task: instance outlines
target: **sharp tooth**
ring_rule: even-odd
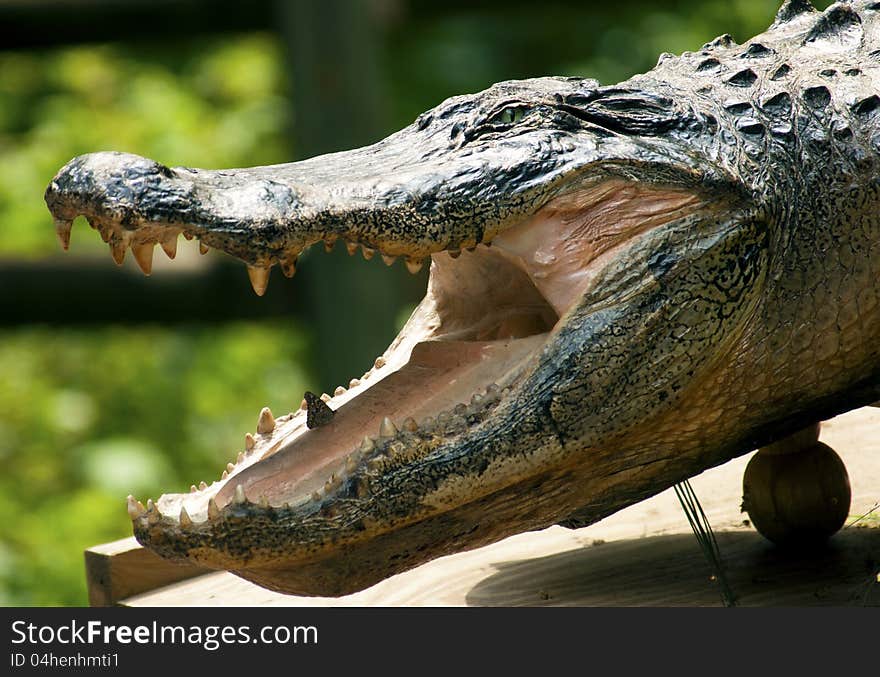
[[[205,490],[207,488],[207,484],[203,481],[200,481],[199,485],[199,489],[201,490]]]
[[[390,266],[393,265],[396,260],[397,257],[388,255],[382,254],[381,257],[383,261],[386,266]]]
[[[414,418],[409,417],[404,420],[402,425],[404,429],[410,432],[414,432],[418,430],[418,425]]]
[[[417,260],[408,258],[406,261],[406,265],[407,269],[411,274],[415,274],[419,272],[423,266],[423,262],[421,259]]]
[[[349,255],[351,256],[355,254],[357,250],[358,246],[356,243],[350,242],[346,242],[346,248]]]
[[[321,497],[321,496],[318,491],[313,491],[311,495],[311,501],[316,502],[320,501]]]
[[[244,504],[246,501],[246,499],[243,487],[241,484],[237,484],[235,488],[234,495],[234,502],[237,504]]]
[[[70,238],[72,227],[72,220],[54,218],[54,223],[59,242],[64,250],[69,250]]]
[[[235,467],[233,463],[229,462],[231,463],[227,463],[226,468],[227,473],[231,473],[233,472]]]
[[[216,520],[220,515],[220,511],[214,497],[211,497],[208,502],[208,506],[207,513],[209,520]]]
[[[193,523],[184,506],[181,506],[179,517],[179,521],[180,527],[184,529],[192,527]]]
[[[339,396],[345,393],[346,389],[342,386],[338,386],[335,390],[334,392],[334,396]]]
[[[347,472],[352,473],[356,469],[357,465],[356,461],[353,455],[349,455],[346,460],[345,468]]]
[[[384,367],[386,362],[385,361],[384,357],[380,356],[378,357],[377,357],[374,363],[374,367],[377,369]]]
[[[194,483],[192,486],[191,484],[190,491],[191,493],[195,493],[199,490],[198,489]]]
[[[221,480],[226,480],[228,477],[228,471],[224,469],[222,473],[221,474]]]
[[[252,451],[255,445],[255,439],[251,433],[247,433],[245,436],[245,448],[248,452]]]
[[[245,457],[244,452],[239,452],[237,456],[236,463],[238,464],[242,462],[243,461]]]
[[[386,416],[382,421],[379,428],[379,433],[380,437],[391,437],[395,436],[398,432],[398,430],[390,418]]]
[[[375,255],[375,250],[372,249],[366,246],[362,245],[362,255],[365,260],[370,260]]]
[[[270,267],[256,266],[247,265],[247,269],[248,275],[254,291],[259,296],[263,296],[267,288],[269,279]]]
[[[143,505],[140,501],[137,501],[131,494],[127,498],[127,510],[130,517],[133,520],[137,519],[143,515],[146,511]]]
[[[461,250],[448,250],[448,253],[451,258],[456,259],[461,255]]]
[[[148,499],[147,506],[147,518],[150,523],[154,524],[160,522],[161,516],[152,499]]]
[[[275,420],[270,409],[268,407],[264,407],[261,411],[259,417],[256,432],[260,434],[269,434],[275,429]]]
[[[361,452],[365,453],[373,450],[375,447],[374,441],[370,437],[366,436],[363,439],[361,444],[359,448]]]
[[[293,257],[280,260],[280,266],[283,273],[285,277],[290,278],[294,277],[296,270],[297,257]]]
[[[161,247],[169,259],[175,259],[177,248],[177,242],[178,238],[176,232],[167,236],[161,242]]]
[[[199,251],[201,255],[205,255],[206,254],[210,251],[210,247],[202,242],[200,240],[199,245]]]
[[[111,238],[110,245],[111,256],[117,265],[122,265],[125,256],[126,248],[123,242],[115,237]]]
[[[150,243],[132,244],[132,252],[137,263],[140,268],[145,275],[150,275],[151,273],[152,263],[154,244]]]
[[[265,494],[261,494],[259,498],[259,503],[260,507],[264,509],[268,509],[269,508],[269,504],[267,496]]]
[[[352,378],[349,384],[349,388],[353,388],[358,386],[359,384],[360,386],[360,380],[356,378]]]
[[[308,409],[308,403],[307,401],[304,397],[301,401],[299,409],[305,411],[309,410]]]

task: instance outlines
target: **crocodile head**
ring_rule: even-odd
[[[128,499],[137,540],[162,555],[228,570],[272,589],[308,595],[347,594],[430,559],[557,523],[586,524],[750,448],[758,437],[806,423],[852,377],[844,375],[790,409],[784,392],[766,388],[765,375],[742,370],[745,361],[760,360],[775,329],[766,309],[769,254],[784,235],[785,208],[768,215],[760,196],[775,179],[766,173],[746,181],[731,158],[741,151],[715,107],[686,104],[662,78],[644,78],[611,88],[571,77],[500,83],[481,93],[449,99],[404,129],[369,147],[277,166],[219,171],[173,168],[123,153],[97,153],[74,158],[52,180],[45,197],[65,247],[73,218],[85,214],[120,263],[129,247],[146,273],[156,242],[172,255],[179,233],[243,260],[260,295],[274,264],[291,277],[301,251],[318,243],[344,242],[350,253],[403,259],[412,272],[430,260],[427,294],[397,338],[369,370],[329,397],[308,397],[297,411],[276,418],[267,408],[220,480],[142,504]],[[695,55],[687,66],[700,77],[718,79],[695,68],[706,56]],[[783,366],[789,356],[772,353]]]

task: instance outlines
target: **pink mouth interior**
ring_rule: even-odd
[[[188,495],[164,495],[159,504],[163,513],[176,516],[182,505],[192,517],[205,512],[208,498],[213,496],[220,507],[232,501],[236,486],[241,485],[248,500],[276,505],[300,503],[322,487],[330,475],[341,472],[347,457],[358,449],[366,435],[375,439],[386,416],[399,428],[406,419],[418,424],[486,392],[489,385],[511,386],[528,371],[561,317],[587,292],[601,263],[631,237],[699,210],[703,202],[691,192],[676,188],[663,189],[612,179],[557,197],[530,218],[495,237],[490,246],[482,245],[453,259],[447,251],[433,255],[427,295],[394,342],[361,382],[327,402],[336,414],[325,426],[307,430],[303,410],[280,422],[267,440],[259,442],[254,454],[236,465],[227,481]]]

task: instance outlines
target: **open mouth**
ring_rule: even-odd
[[[459,473],[448,459],[473,452],[477,431],[499,426],[533,397],[523,388],[570,314],[602,298],[609,268],[617,270],[623,251],[665,226],[689,219],[709,204],[691,187],[642,183],[596,171],[592,178],[554,192],[530,213],[521,213],[482,239],[447,242],[429,252],[430,272],[426,296],[397,337],[366,373],[320,397],[307,392],[299,410],[276,416],[266,407],[259,414],[255,432],[247,434],[216,481],[193,484],[188,493],[162,495],[157,501],[128,498],[128,509],[137,539],[166,556],[190,558],[210,566],[221,567],[285,591],[350,590],[369,581],[352,573],[353,561],[339,544],[395,531],[430,516],[478,502],[503,486],[526,480],[535,469],[515,461],[511,478],[500,478],[493,470]],[[289,277],[294,274],[297,257],[307,245],[344,243],[351,255],[361,248],[366,258],[382,258],[388,266],[402,256],[412,273],[422,265],[423,242],[408,251],[397,240],[390,246],[381,238],[352,238],[350,233],[312,230],[308,242],[284,240],[267,247],[262,229],[246,224],[226,229],[185,217],[138,214],[88,184],[86,198],[66,193],[56,178],[46,194],[63,247],[68,245],[72,220],[82,213],[110,246],[115,261],[121,263],[129,247],[146,274],[157,243],[172,257],[180,234],[245,260],[255,292],[262,295],[275,263]],[[262,567],[288,570],[323,557],[342,562],[339,576],[332,583],[302,582],[307,569],[283,584],[275,574],[267,581],[250,574]],[[420,495],[397,484],[403,475],[431,485]],[[164,168],[163,176],[192,170]]]
[[[692,192],[673,188],[659,189],[617,179],[608,179],[562,195],[489,241],[464,249],[432,253],[427,295],[392,344],[366,373],[320,398],[308,393],[299,410],[276,417],[266,408],[260,413],[255,434],[247,433],[244,443],[216,482],[193,484],[188,494],[165,494],[155,503],[128,498],[132,520],[170,521],[190,530],[217,517],[228,506],[247,502],[269,508],[309,503],[331,510],[332,494],[350,480],[359,466],[380,467],[413,446],[425,453],[436,439],[447,441],[483,421],[529,370],[561,318],[591,286],[592,274],[617,247],[646,231],[694,212],[701,202]],[[128,243],[145,273],[156,242],[172,257],[177,236],[198,237],[198,229],[142,223],[133,234],[109,219],[93,218],[89,220],[109,244],[115,260],[121,264]],[[247,267],[257,294],[265,292],[270,266]],[[69,244],[70,217],[56,220],[63,246]],[[284,252],[277,260],[291,276],[297,252]],[[364,255],[371,259],[375,251],[363,244]],[[346,242],[350,254],[354,254],[359,243]],[[368,487],[357,485],[354,492],[368,492]],[[395,259],[379,251],[388,265]]]

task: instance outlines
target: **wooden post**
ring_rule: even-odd
[[[90,606],[113,606],[123,599],[176,582],[204,574],[212,571],[189,564],[180,564],[166,560],[140,546],[132,536],[124,539],[92,547],[85,551],[85,565],[89,602]]]

